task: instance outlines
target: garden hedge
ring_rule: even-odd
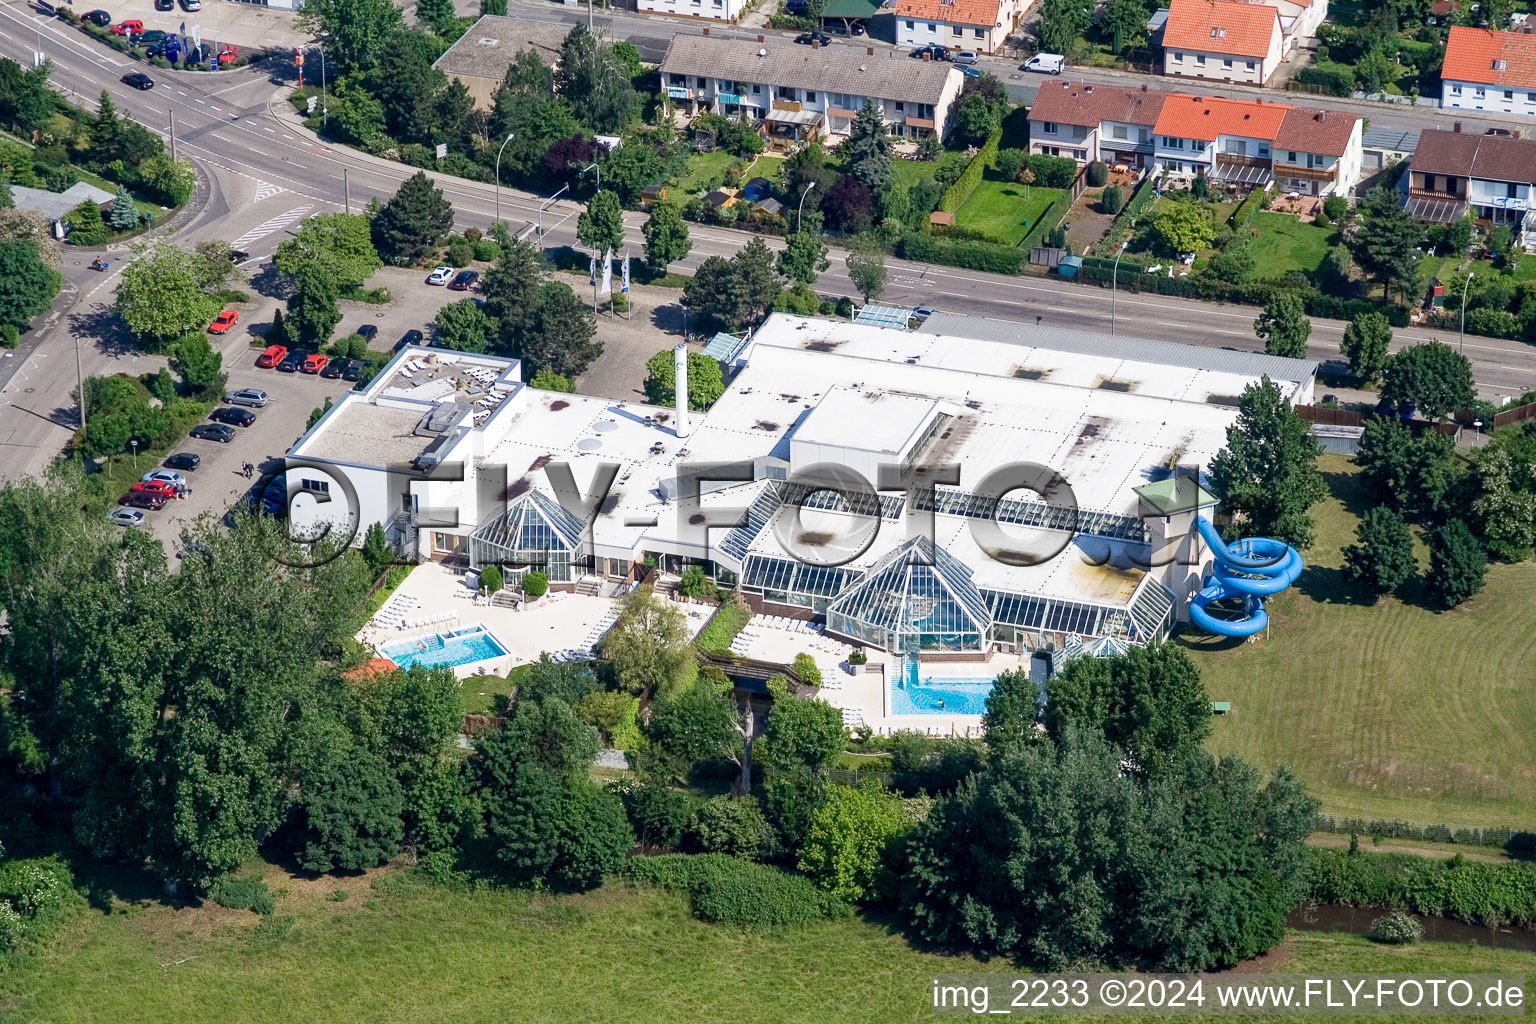
[[[1059,225],[1071,205],[1073,200],[1070,192],[1061,192],[1039,216],[1019,244],[1019,248],[1027,255],[1030,249],[1039,244],[1046,233]]]
[[[938,210],[943,212],[956,213],[983,180],[984,172],[996,157],[1002,132],[998,131],[991,134],[954,184],[947,189],[939,201]]]
[[[1235,232],[1241,232],[1249,226],[1256,215],[1263,207],[1267,189],[1259,188],[1252,191],[1234,210],[1229,220],[1231,226]]]
[[[1028,249],[981,241],[949,239],[941,236],[912,232],[900,242],[900,255],[907,259],[1001,274],[1018,274],[1028,262]]]
[[[674,854],[654,857],[631,857],[623,873],[632,880],[688,893],[694,915],[705,921],[753,927],[795,925],[849,914],[848,904],[826,893],[801,876],[722,854],[683,855]]]
[[[1340,97],[1349,97],[1354,90],[1356,78],[1353,66],[1330,61],[1319,61],[1299,71],[1295,79],[1298,83],[1323,87],[1329,95]]]
[[[1313,902],[1403,909],[1427,915],[1447,917],[1475,924],[1530,926],[1536,922],[1536,865],[1522,862],[1495,863],[1464,861],[1459,858],[1440,860],[1415,855],[1356,852],[1308,847],[1307,898]]]

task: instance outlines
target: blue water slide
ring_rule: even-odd
[[[1191,622],[1207,632],[1222,636],[1245,637],[1263,631],[1267,625],[1267,615],[1263,606],[1265,598],[1286,589],[1298,578],[1303,568],[1301,557],[1293,547],[1273,538],[1246,538],[1228,545],[1207,517],[1197,516],[1195,526],[1215,557],[1212,574],[1205,586],[1192,597],[1189,610]],[[1216,615],[1207,607],[1216,602],[1233,600],[1242,601],[1241,614],[1224,611],[1223,617]]]

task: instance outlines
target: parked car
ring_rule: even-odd
[[[979,78],[983,74],[982,69],[974,65],[962,65],[959,69],[965,78]]]
[[[812,31],[803,33],[794,40],[797,44],[810,45],[814,44],[822,46],[829,45],[832,41],[831,37],[825,33],[820,31]]]
[[[282,360],[277,364],[276,368],[279,372],[288,373],[297,373],[307,357],[308,353],[299,349],[294,349],[288,351]]]
[[[221,407],[210,413],[210,419],[219,422],[241,427],[248,427],[255,422],[256,416],[249,409],[233,407]]]
[[[931,43],[919,47],[911,51],[911,56],[920,59],[930,59],[934,61],[948,61],[950,52],[943,46],[935,43]]]
[[[184,452],[171,455],[162,463],[165,467],[176,470],[196,471],[200,465],[201,457],[195,453]]]
[[[866,34],[866,30],[865,23],[861,21],[857,21],[852,24],[850,31],[853,36],[862,36]]]
[[[123,76],[122,80],[124,83],[141,91],[152,89],[154,86],[154,81],[148,75],[141,72],[135,72]]]
[[[375,324],[370,323],[359,326],[355,333],[363,338],[371,344],[378,334],[378,328]]]
[[[199,424],[189,431],[190,437],[222,443],[229,443],[234,439],[235,433],[234,429],[226,425],[220,424]]]
[[[231,404],[260,408],[265,407],[269,401],[269,397],[265,391],[253,388],[248,388],[231,391],[225,394],[224,401]]]
[[[113,26],[110,31],[112,35],[127,36],[135,36],[143,33],[144,29],[142,21],[135,19],[127,19]]]
[[[422,345],[424,342],[424,335],[420,330],[412,329],[404,333],[395,346],[396,350],[415,345]]]
[[[319,374],[320,377],[328,379],[340,378],[349,360],[342,358],[335,358],[328,361]]]
[[[935,310],[930,306],[924,305],[915,308],[912,312],[912,318],[920,323],[924,322],[934,314]]]
[[[329,361],[327,356],[321,353],[313,353],[308,356],[300,368],[301,372],[307,374],[318,374],[323,370]]]
[[[976,51],[970,50],[961,50],[950,55],[949,60],[954,63],[960,65],[965,66],[976,65],[979,61],[979,55]]]
[[[155,0],[154,6],[156,11],[172,11],[175,6],[174,0]]]
[[[162,482],[175,487],[187,486],[187,481],[180,473],[162,469],[149,471],[141,477],[141,482]]]
[[[283,361],[288,353],[288,349],[282,345],[274,344],[268,346],[258,358],[255,364],[261,368],[273,368]]]
[[[157,511],[163,508],[167,502],[167,498],[163,493],[147,492],[134,492],[130,491],[119,498],[119,505],[126,507],[140,509],[146,509]]]
[[[126,527],[133,527],[141,525],[144,521],[145,517],[142,511],[132,508],[119,508],[108,512],[107,520],[115,525]]]
[[[104,10],[97,9],[87,12],[81,16],[81,21],[100,27],[108,27],[111,23],[111,15]]]
[[[454,277],[447,287],[452,290],[463,291],[469,290],[479,279],[479,272],[472,270],[461,270]]]
[[[159,481],[148,482],[140,481],[134,483],[130,489],[130,493],[137,492],[161,494],[168,498],[174,498],[177,493],[177,489],[169,484]]]
[[[168,35],[165,31],[156,29],[151,29],[144,31],[136,36],[136,41],[141,44],[148,46],[154,46],[157,44],[163,44]]]
[[[444,265],[439,265],[432,271],[427,280],[427,284],[437,286],[446,285],[453,276],[455,271],[452,267]]]
[[[201,10],[201,0],[180,0],[180,4],[183,11],[192,12]]]
[[[232,310],[224,310],[216,316],[207,329],[210,334],[224,335],[239,320],[239,312]]]
[[[346,360],[346,365],[342,373],[342,377],[345,381],[352,382],[356,382],[360,380],[363,371],[367,364],[362,360],[354,359]]]
[[[1066,60],[1063,55],[1047,53],[1038,53],[1026,61],[1022,66],[1022,70],[1033,72],[1057,75],[1061,74]]]

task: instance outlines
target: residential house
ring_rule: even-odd
[[[1480,135],[1451,130],[1423,130],[1410,162],[1404,207],[1412,214],[1433,223],[1450,223],[1471,210],[1479,220],[1531,228],[1532,189],[1536,179],[1536,140],[1496,135]]]
[[[964,78],[959,69],[946,63],[917,62],[894,50],[877,55],[874,47],[797,45],[786,42],[675,35],[659,68],[668,98],[691,111],[707,110],[760,122],[766,136],[795,143],[846,133],[867,98],[878,103],[892,136],[915,139],[943,134]]]
[[[1454,26],[1449,30],[1442,72],[1442,107],[1536,116],[1536,34]]]
[[[1169,93],[1144,87],[1130,87],[1087,84],[1052,79],[1041,84],[1028,114],[1031,154],[1072,157],[1081,163],[1096,160],[1139,168],[1151,163],[1154,154],[1153,129]]]
[[[1363,124],[1360,118],[1343,112],[1304,108],[1292,108],[1286,112],[1277,135],[1272,140],[1272,172],[1279,190],[1313,196],[1348,194],[1360,180],[1363,164]]]
[[[432,64],[450,79],[457,78],[464,83],[478,108],[488,110],[493,106],[495,94],[507,70],[521,50],[532,49],[547,68],[557,63],[569,25],[531,21],[503,16],[486,15],[482,17]]]
[[[1155,163],[1172,173],[1246,185],[1267,185],[1272,179],[1272,147],[1289,107],[1260,100],[1246,101],[1172,93],[1165,102],[1154,128]]]
[[[1234,0],[1172,0],[1163,33],[1163,71],[1165,75],[1255,84],[1265,83],[1281,63],[1286,48],[1279,9],[1263,4],[1238,2]]]
[[[1327,0],[1262,0],[1269,6],[1275,7],[1279,13],[1286,43],[1285,48],[1288,53],[1297,48],[1301,41],[1316,35],[1328,12]]]
[[[56,237],[63,238],[66,230],[63,223],[65,217],[86,202],[93,203],[102,209],[104,214],[115,198],[114,194],[83,181],[78,182],[61,192],[15,185],[8,186],[15,208],[39,211],[52,223]]]
[[[999,52],[1011,32],[1018,27],[1019,20],[1028,4],[1025,0],[895,0],[895,40],[899,45],[918,46],[933,44],[958,49],[967,49],[989,54]]]
[[[716,21],[733,22],[743,13],[747,5],[747,0],[635,0],[637,11]]]

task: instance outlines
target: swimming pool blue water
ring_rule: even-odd
[[[446,633],[400,641],[380,647],[377,652],[403,669],[419,664],[429,666],[458,666],[503,656],[509,653],[485,627],[477,625]]]
[[[984,714],[986,702],[993,686],[993,679],[934,677],[921,675],[916,662],[908,661],[905,669],[897,672],[890,681],[890,715],[919,715],[952,714],[979,715]]]

